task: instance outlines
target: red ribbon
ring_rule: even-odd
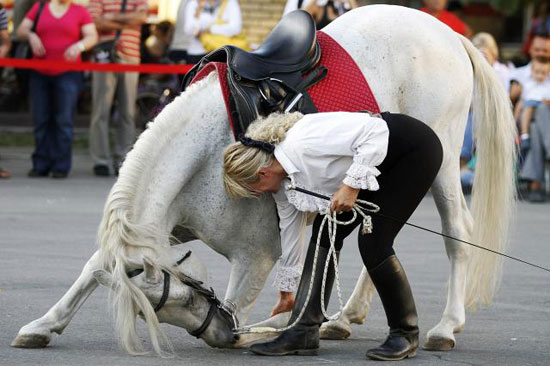
[[[141,64],[137,65],[117,63],[108,63],[76,62],[54,61],[31,59],[22,59],[0,58],[0,67],[10,67],[28,69],[51,69],[65,71],[88,71],[111,72],[137,72],[147,74],[185,74],[194,66],[189,64]]]

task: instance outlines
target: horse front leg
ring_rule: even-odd
[[[92,257],[87,262],[78,278],[60,300],[43,316],[22,327],[10,346],[21,348],[45,348],[49,343],[53,332],[61,334],[72,318],[91,293],[95,290],[98,285],[92,274],[94,270],[102,268],[102,263],[100,257],[100,252],[96,251]]]
[[[321,339],[343,340],[348,338],[351,334],[351,324],[363,324],[368,314],[372,297],[375,291],[373,283],[365,267],[363,267],[360,275],[353,292],[347,302],[339,319],[323,323],[320,329],[320,335]]]
[[[427,339],[423,347],[427,350],[440,351],[448,351],[452,349],[456,342],[454,334],[462,331],[465,324],[465,300],[466,280],[471,249],[466,245],[445,237],[445,245],[450,264],[450,268],[446,307],[439,323],[427,333]],[[443,232],[447,235],[466,240],[471,237],[473,226],[473,220],[465,201],[459,182],[458,169],[453,167],[453,171],[450,175],[442,172],[432,187],[435,201],[441,217]]]
[[[246,325],[250,312],[266,282],[268,276],[275,263],[276,259],[271,253],[254,253],[254,255],[248,255],[244,258],[232,261],[231,273],[225,298],[226,304],[235,305],[235,313],[239,322],[240,327]],[[242,335],[239,340],[235,345],[236,348],[243,347],[258,340],[267,338],[268,334],[257,335]]]

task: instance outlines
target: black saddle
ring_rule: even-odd
[[[187,87],[198,72],[210,62],[227,62],[227,76],[230,93],[230,110],[236,137],[244,133],[249,125],[260,116],[266,116],[274,112],[282,112],[299,111],[303,113],[312,113],[317,111],[313,103],[305,90],[319,81],[326,75],[327,70],[323,68],[317,69],[304,78],[304,75],[311,71],[321,58],[321,51],[316,39],[315,22],[308,12],[297,10],[286,15],[269,34],[256,51],[248,52],[233,46],[224,46],[208,54],[186,74],[183,83],[183,90]]]

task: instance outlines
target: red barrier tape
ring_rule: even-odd
[[[0,67],[10,67],[28,69],[52,69],[66,71],[88,71],[111,72],[136,72],[148,74],[185,74],[194,66],[187,64],[179,64],[175,65],[169,64],[144,64],[134,65],[118,63],[111,63],[103,64],[87,62],[74,63],[61,61],[51,61],[31,59],[22,59],[0,58]]]

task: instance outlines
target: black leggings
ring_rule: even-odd
[[[442,146],[436,134],[425,124],[411,117],[401,114],[382,113],[382,118],[386,121],[389,131],[389,142],[387,155],[383,162],[377,167],[381,173],[377,178],[380,187],[378,191],[361,190],[357,198],[372,202],[380,206],[380,213],[393,217],[403,222],[407,221],[421,201],[433,182],[441,166],[443,155]],[[359,250],[367,270],[371,270],[394,253],[393,246],[394,240],[403,225],[391,220],[372,215],[373,233],[364,235],[359,232],[358,239]],[[344,240],[362,221],[362,216],[358,215],[357,219],[353,224],[345,226],[339,225],[337,231],[335,246],[337,250],[341,249]],[[315,243],[323,216],[318,215],[314,221],[312,239]],[[330,247],[328,232],[325,226],[321,240],[321,247]],[[345,212],[336,216],[343,221],[349,220],[353,217],[351,212]]]

